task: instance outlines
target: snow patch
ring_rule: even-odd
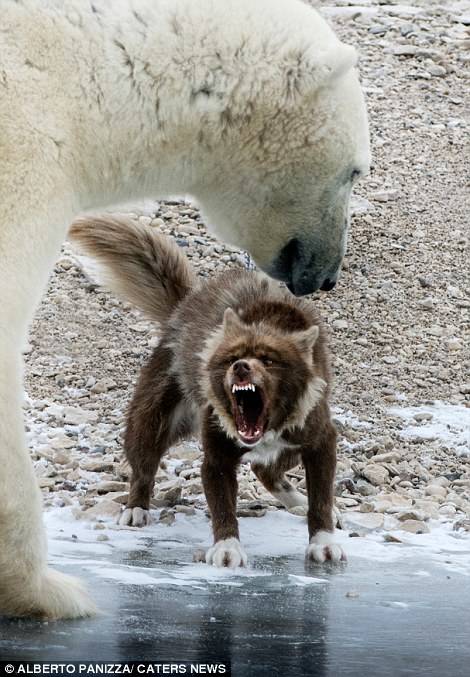
[[[439,401],[430,404],[412,407],[394,407],[389,409],[390,414],[404,419],[408,424],[400,433],[402,437],[428,441],[439,440],[459,455],[470,455],[470,408],[460,405],[454,405]],[[421,415],[431,416],[430,420],[425,420],[421,423],[417,422],[415,417]]]

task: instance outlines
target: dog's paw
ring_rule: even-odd
[[[233,537],[232,538],[221,540],[214,544],[206,553],[206,563],[218,567],[225,567],[234,568],[247,565],[247,556],[238,539]]]
[[[119,517],[118,524],[122,526],[126,526],[141,527],[148,525],[150,522],[150,513],[149,511],[139,507],[132,508],[126,508]]]
[[[308,548],[307,546],[306,556],[307,560],[319,563],[323,563],[326,561],[336,563],[347,560],[346,554],[340,545],[334,542],[334,537],[333,533],[326,531],[319,531],[311,538]]]

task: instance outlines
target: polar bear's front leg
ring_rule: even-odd
[[[21,224],[6,218],[8,203],[17,205],[13,213],[20,208],[26,214],[25,199],[20,195],[3,191],[0,186],[0,467],[0,615],[19,616],[37,616],[56,619],[81,617],[93,614],[95,607],[76,579],[47,568],[46,536],[42,520],[41,496],[27,449],[23,428],[22,405],[23,398],[21,348],[25,343],[29,323],[64,234],[64,229],[59,228],[52,232],[46,216],[41,224],[37,222],[37,214],[43,203],[39,190],[29,189],[35,203],[30,224],[27,219]],[[37,167],[39,180],[43,182],[44,177]],[[49,219],[53,215],[49,204]],[[23,179],[16,184],[23,186]]]

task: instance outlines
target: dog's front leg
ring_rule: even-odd
[[[336,466],[336,432],[332,424],[329,422],[318,429],[314,427],[306,436],[312,440],[312,445],[304,446],[301,453],[303,464],[305,468],[308,499],[308,515],[309,543],[306,553],[307,560],[322,563],[326,561],[338,562],[346,560],[346,556],[341,546],[334,541],[333,505],[334,501],[334,481]]]
[[[247,565],[247,557],[239,541],[239,532],[236,511],[237,492],[238,486],[236,473],[240,453],[235,445],[218,426],[218,422],[208,412],[203,422],[202,433],[204,452],[204,459],[201,472],[202,480],[206,497],[211,515],[214,538],[214,545],[206,552],[206,563],[219,567],[228,567],[233,568]]]
[[[53,209],[51,196],[44,196],[40,189],[47,181],[47,171],[40,170],[39,156],[36,164],[29,159],[23,162],[19,178],[6,169],[0,179],[0,447],[0,615],[37,615],[48,618],[69,618],[90,615],[94,610],[94,606],[76,579],[47,568],[46,536],[42,521],[41,496],[28,452],[23,427],[22,404],[23,398],[21,349],[25,345],[28,327],[65,233],[65,226],[71,215],[67,210]],[[29,167],[36,178],[34,185],[28,184],[25,167]],[[60,193],[60,182],[51,180],[52,188]],[[28,209],[28,198],[35,204]],[[13,157],[20,157],[18,150]]]

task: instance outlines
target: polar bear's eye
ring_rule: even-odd
[[[356,168],[352,171],[351,176],[351,181],[354,182],[361,176],[361,171],[358,169]]]

